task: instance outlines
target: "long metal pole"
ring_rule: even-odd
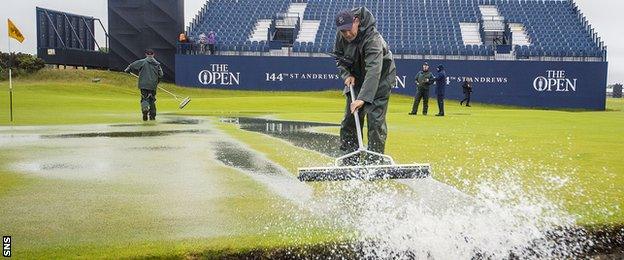
[[[355,119],[356,129],[357,133],[359,150],[364,150],[363,140],[362,133],[359,116],[358,110],[355,110],[353,114]],[[355,97],[355,93],[353,88],[353,84],[348,87],[350,88],[351,104],[356,101]],[[350,109],[350,108],[351,107],[347,108]]]
[[[159,86],[158,85],[158,89],[159,89],[169,94],[174,97],[177,101],[181,101],[179,99],[180,97],[173,93]],[[140,77],[132,72],[130,72],[130,74],[137,78],[138,78]]]
[[[12,77],[12,62],[11,57],[12,59],[11,46],[11,41],[9,36],[8,38],[9,60],[9,94],[10,114],[10,122],[13,123],[13,96]]]

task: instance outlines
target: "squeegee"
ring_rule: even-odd
[[[159,86],[158,87],[159,89],[169,94],[174,97],[175,100],[179,102],[179,109],[183,109],[184,107],[188,105],[188,104],[191,100],[190,97],[187,97],[183,99],[177,95]],[[139,78],[139,76],[131,72],[130,73],[130,74],[137,78]]]
[[[310,182],[321,181],[367,180],[404,179],[427,178],[431,173],[431,169],[430,164],[395,164],[394,160],[390,156],[371,151],[364,147],[362,137],[362,131],[357,109],[353,114],[355,119],[358,141],[358,150],[335,159],[334,166],[324,167],[300,168],[298,170],[300,181]],[[371,165],[367,157],[381,158],[381,160],[374,160],[377,164]],[[349,86],[351,95],[351,101],[355,102],[353,86]],[[358,165],[345,165],[344,161],[355,161]]]

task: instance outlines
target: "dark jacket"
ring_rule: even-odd
[[[444,95],[447,83],[447,78],[445,70],[440,70],[442,71],[439,71],[435,79],[436,85],[436,91],[437,95]]]
[[[135,61],[129,65],[125,70],[127,72],[131,71],[138,72],[139,79],[138,82],[138,88],[141,89],[156,90],[159,79],[163,77],[163,71],[159,62],[155,59],[151,57],[148,57],[143,59]]]
[[[396,69],[392,54],[387,44],[376,28],[376,21],[371,12],[364,7],[359,7],[351,10],[352,14],[360,19],[360,25],[358,35],[352,42],[348,42],[339,32],[337,33],[334,51],[336,55],[344,57],[352,61],[353,65],[349,68],[342,63],[338,62],[337,65],[339,73],[343,80],[350,76],[356,77],[354,91],[358,94],[357,99],[362,100],[368,103],[372,103],[375,99],[389,96],[391,90],[396,84]],[[346,94],[349,89],[345,89]]]
[[[429,71],[421,71],[417,74],[415,82],[418,88],[422,88],[428,90],[431,85],[435,83],[435,78],[431,72]]]
[[[472,93],[472,87],[471,83],[467,82],[464,82],[462,86],[463,90],[463,91],[464,94],[468,94]]]

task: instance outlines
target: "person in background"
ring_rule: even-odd
[[[462,84],[463,92],[465,97],[461,102],[460,100],[460,105],[463,105],[464,102],[466,102],[466,106],[471,108],[470,103],[471,94],[473,90],[472,88],[472,84],[466,79],[465,78],[463,85]]]
[[[207,36],[203,33],[202,32],[199,36],[199,53],[203,55],[204,54],[206,54],[206,52]]]
[[[207,38],[208,48],[209,46],[210,55],[214,55],[215,54],[216,36],[215,32],[214,31],[210,31]]]
[[[427,115],[428,111],[429,90],[431,85],[435,82],[435,78],[429,70],[429,66],[427,62],[425,62],[422,67],[422,70],[417,74],[416,78],[417,92],[414,101],[413,105],[412,110],[408,115],[416,115],[418,111],[418,107],[422,98],[423,101],[423,115]]]
[[[446,72],[444,67],[441,63],[437,68],[438,73],[436,77],[436,90],[437,100],[439,111],[439,113],[435,115],[438,116],[443,116],[445,115],[444,110],[444,106],[445,90],[447,83],[447,77]]]
[[[187,37],[185,33],[180,33],[179,35],[178,42],[180,46],[181,54],[188,54],[188,41]]]
[[[191,36],[187,35],[187,44],[189,52],[189,54],[194,55],[196,55],[198,50],[197,41]]]
[[[154,51],[148,48],[145,52],[145,58],[133,62],[123,71],[128,72],[138,72],[138,87],[141,93],[141,108],[143,116],[143,121],[147,121],[149,115],[149,120],[156,120],[156,91],[159,80],[164,74],[161,65],[154,57]]]

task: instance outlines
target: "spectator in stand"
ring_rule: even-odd
[[[188,54],[188,40],[185,33],[181,33],[179,36],[178,42],[180,46],[181,54]]]
[[[189,54],[194,55],[196,55],[198,50],[197,42],[195,40],[192,36],[187,36],[188,46],[189,50]]]
[[[214,55],[215,54],[216,36],[215,32],[214,31],[210,31],[208,37],[207,36],[207,41],[210,53],[210,55]]]
[[[201,55],[206,54],[206,52],[207,36],[203,33],[202,32],[199,36],[199,51]]]

